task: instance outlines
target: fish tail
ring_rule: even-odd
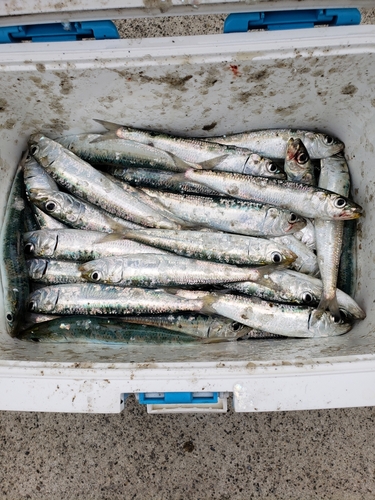
[[[326,297],[323,295],[318,306],[317,310],[323,312],[328,309],[337,322],[341,320],[341,315],[338,302],[337,299],[336,292],[334,296],[334,297],[330,298]]]
[[[201,299],[203,304],[202,307],[199,312],[203,314],[210,315],[216,315],[217,313],[213,306],[217,301],[218,297],[212,294],[208,294],[208,295],[204,297]]]
[[[183,172],[190,169],[195,169],[200,170],[204,168],[200,164],[186,161],[182,159],[176,155],[170,152],[168,152],[169,157],[170,156],[174,163],[176,167],[176,171]]]
[[[225,154],[199,163],[200,167],[200,169],[205,170],[213,170],[229,156]]]

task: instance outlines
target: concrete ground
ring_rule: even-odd
[[[221,415],[176,415],[166,416],[150,415],[131,396],[122,415],[56,414],[0,412],[0,498],[11,499],[149,499],[278,499],[297,499],[362,500],[375,498],[375,408],[369,408],[252,414],[236,414],[231,410]],[[132,37],[192,34],[191,18],[167,18],[151,20],[128,20],[119,23],[122,36]],[[194,20],[194,34],[221,32],[224,16],[196,16]],[[375,23],[375,8],[364,17],[365,21]]]

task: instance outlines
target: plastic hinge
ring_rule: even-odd
[[[218,402],[219,394],[218,392],[204,392],[200,393],[190,392],[167,392],[163,393],[141,393],[137,396],[140,404],[168,404],[172,405],[189,404],[200,404],[213,403],[213,404]]]
[[[355,8],[342,8],[340,9],[318,9],[291,11],[273,11],[267,12],[230,14],[226,19],[224,23],[224,33],[245,32],[252,29],[277,30],[312,28],[317,25],[341,26],[346,25],[358,25],[361,21],[361,14],[359,10]]]
[[[18,43],[26,41],[37,42],[77,41],[86,38],[94,38],[98,40],[109,39],[118,39],[120,36],[115,25],[112,21],[90,21],[86,22],[73,22],[50,24],[31,25],[2,27],[0,29],[0,44],[9,43]]]

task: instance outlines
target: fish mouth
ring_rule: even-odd
[[[362,208],[358,207],[360,208],[355,208],[347,212],[345,212],[338,217],[340,220],[344,220],[357,219],[361,217],[363,212]]]

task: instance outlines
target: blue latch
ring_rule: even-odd
[[[197,392],[167,392],[163,393],[139,393],[139,404],[168,404],[172,405],[183,404],[200,404],[209,403],[213,404],[218,402],[219,394],[218,392],[205,392],[201,393]]]
[[[319,9],[288,11],[273,11],[267,12],[230,14],[226,19],[224,23],[224,33],[245,32],[252,29],[277,30],[281,30],[307,28],[312,28],[317,25],[341,26],[346,25],[358,25],[361,21],[361,15],[359,10],[355,8],[342,8],[340,9]]]
[[[20,26],[0,27],[0,44],[9,43],[19,43],[24,41],[41,42],[72,41],[82,40],[84,38],[94,38],[98,40],[109,39],[118,39],[120,36],[115,25],[112,21],[90,21],[86,22],[71,22],[51,24],[28,25]]]

